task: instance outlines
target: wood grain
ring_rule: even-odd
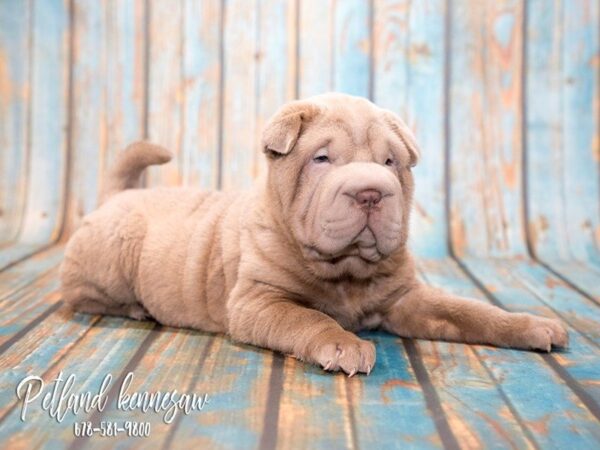
[[[600,4],[595,0],[532,0],[528,1],[410,0],[126,0],[6,0],[0,4],[0,366],[0,444],[3,448],[110,447],[176,448],[181,445],[217,448],[597,448],[600,442],[600,174],[600,95]],[[377,365],[369,377],[334,375],[270,351],[237,344],[222,336],[158,327],[155,323],[76,314],[61,306],[58,269],[65,248],[54,241],[65,240],[94,207],[107,169],[117,153],[131,141],[146,137],[169,148],[176,156],[171,164],[148,171],[147,186],[186,184],[205,188],[244,189],[267,171],[259,146],[261,129],[276,109],[287,101],[333,90],[367,97],[401,115],[415,131],[423,156],[414,171],[417,186],[410,233],[422,280],[455,293],[565,321],[571,336],[570,349],[552,355],[436,342],[402,340],[378,331],[360,334],[377,343]],[[13,387],[27,374],[39,374],[49,383],[60,371],[77,374],[78,390],[97,390],[107,372],[120,380],[130,369],[135,375],[132,390],[206,393],[210,399],[204,411],[181,416],[168,426],[158,414],[127,413],[110,406],[105,413],[81,414],[76,420],[151,421],[153,440],[75,440],[72,414],[60,426],[36,407],[22,423]]]
[[[522,166],[522,131],[521,120],[522,84],[521,80],[523,3],[518,1],[474,2],[460,0],[452,2],[453,7],[451,11],[452,30],[450,54],[451,62],[449,95],[450,107],[450,223],[451,239],[455,253],[459,255],[468,254],[495,256],[522,254],[526,251],[522,213],[523,207],[521,174]]]
[[[31,11],[27,2],[13,0],[4,4],[0,11],[0,245],[5,245],[16,239],[24,211],[27,180],[26,170],[27,162],[29,101],[30,97],[30,35]]]
[[[393,111],[406,121],[414,131],[421,149],[421,161],[414,171],[416,182],[415,197],[411,219],[411,246],[418,255],[429,257],[444,256],[447,252],[445,198],[445,132],[444,128],[445,2],[436,0],[416,2],[394,0],[390,1],[375,1],[374,6],[374,42],[373,46],[374,70],[374,102]]]

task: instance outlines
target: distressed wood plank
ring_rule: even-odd
[[[600,20],[600,4],[593,0],[581,0],[575,4],[563,1],[563,11],[565,27],[564,64],[565,91],[564,98],[565,153],[564,182],[568,190],[567,195],[578,200],[566,202],[567,238],[575,240],[571,244],[575,258],[593,262],[600,268],[600,81],[600,35],[598,31]]]
[[[189,388],[191,392],[206,393],[210,396],[210,402],[205,411],[187,416],[181,416],[181,420],[175,430],[170,442],[184,442],[190,446],[232,448],[243,446],[249,448],[258,448],[263,430],[269,394],[269,385],[272,367],[273,352],[233,343],[226,338],[216,337],[213,346],[204,363],[201,376],[197,376]]]
[[[597,2],[580,1],[575,3],[560,1],[548,3],[535,1],[528,3],[528,63],[526,68],[527,84],[527,139],[528,227],[532,248],[537,256],[580,288],[596,298],[600,297],[600,254],[597,249],[600,238],[600,204],[598,198],[600,191],[598,165],[600,152],[599,125],[600,108],[598,99],[600,62],[600,37],[597,32],[600,10]]]
[[[106,50],[108,54],[106,65],[106,76],[108,80],[106,91],[106,121],[107,125],[106,148],[101,154],[100,175],[100,184],[105,178],[106,172],[112,163],[117,152],[123,149],[132,142],[144,138],[146,73],[146,41],[144,21],[147,13],[145,0],[130,0],[125,2],[120,0],[107,0]]]
[[[600,307],[570,289],[549,272],[532,262],[480,259],[464,259],[464,264],[504,307],[512,311],[524,311],[549,317],[561,318],[568,327],[570,334],[569,351],[557,354],[556,358],[568,373],[585,387],[596,403],[600,404],[600,386],[594,381],[600,379],[600,366],[598,362],[600,355]]]
[[[0,422],[15,409],[15,390],[21,380],[28,375],[41,375],[64,357],[92,327],[96,323],[101,319],[97,316],[85,315],[76,315],[71,311],[64,309],[50,315],[4,352],[0,362],[0,387],[2,394],[0,398]],[[0,434],[0,439],[8,437]]]
[[[83,216],[95,209],[108,167],[117,153],[130,143],[143,137],[143,111],[144,73],[143,22],[144,4],[141,0],[122,2],[115,1],[99,2],[90,0],[75,3],[74,14],[74,28],[73,92],[71,134],[71,168],[70,201],[65,232],[68,236],[81,222]]]
[[[25,222],[19,239],[27,243],[46,244],[56,239],[60,231],[64,198],[67,139],[68,77],[69,47],[68,42],[69,20],[68,2],[64,0],[33,2],[32,71],[30,151],[30,162],[28,179],[31,184],[28,191]]]
[[[353,444],[352,436],[347,433],[347,424],[349,420],[350,409],[347,400],[345,375],[341,374],[335,375],[323,372],[320,368],[309,366],[292,358],[285,358],[283,371],[284,379],[280,402],[279,410],[277,443],[279,448],[305,448],[309,447],[317,449],[342,448],[348,448]],[[298,434],[299,428],[305,431]]]
[[[405,0],[377,0],[374,4],[374,42],[373,47],[374,69],[374,100],[378,105],[392,110],[404,119],[415,133],[421,149],[422,160],[414,170],[416,182],[415,198],[411,221],[411,237],[410,244],[416,254],[431,257],[444,256],[447,252],[444,173],[445,169],[444,138],[444,64],[445,2],[438,0],[412,2]]]
[[[30,32],[31,14],[30,3],[19,0],[5,1],[0,9],[0,245],[13,241],[18,235],[25,205],[26,175],[28,137],[28,117],[30,93]]]
[[[67,141],[67,120],[69,40],[69,13],[67,0],[54,0],[32,2],[32,35],[31,51],[32,55],[30,97],[29,159],[27,180],[28,184],[24,217],[17,244],[0,250],[0,269],[47,246],[57,239],[61,229],[65,195],[65,180]]]
[[[356,440],[355,447],[362,448],[441,448],[442,443],[430,412],[427,407],[422,389],[419,383],[400,339],[383,332],[373,332],[360,335],[375,342],[377,349],[377,364],[368,377],[355,377],[347,381],[348,385],[347,390],[348,402],[352,405]]]
[[[301,0],[299,6],[299,29],[298,33],[299,55],[298,71],[299,85],[299,97],[304,98],[333,90],[333,36],[334,0]]]
[[[222,69],[220,58],[221,34],[221,0],[212,0],[199,2],[191,0],[185,0],[183,6],[184,33],[183,38],[183,102],[182,179],[184,184],[208,188],[218,188],[219,157],[221,93],[220,88]]]
[[[0,300],[4,299],[20,290],[27,289],[32,282],[57,266],[62,260],[64,250],[62,246],[53,246],[48,250],[35,255],[20,263],[4,271],[0,272]]]
[[[541,448],[552,447],[561,448],[565,446],[585,448],[597,446],[600,441],[600,424],[566,384],[543,360],[540,354],[515,350],[493,348],[485,346],[471,346],[481,363],[486,368],[521,419],[524,427]],[[474,298],[484,299],[483,295],[465,275],[452,259],[422,261],[421,266],[427,279],[431,284],[445,289],[456,294]],[[505,281],[502,285],[502,289],[494,292],[496,299],[501,292],[506,292],[506,297],[512,297],[511,285]],[[524,380],[534,380],[524,389]],[[569,352],[558,355],[557,359],[571,354]]]
[[[336,2],[334,8],[334,21],[333,40],[334,44],[333,61],[333,82],[334,90],[354,95],[370,97],[370,53],[371,49],[370,32],[371,23],[370,16],[370,2],[366,0],[346,0],[342,2]]]
[[[283,370],[283,389],[279,403],[277,439],[277,448],[302,448],[308,446],[313,448],[350,447],[356,444],[353,437],[352,408],[348,398],[348,382],[345,376],[327,374],[315,367],[308,366],[291,358],[285,358]],[[333,2],[301,1],[299,5],[298,30],[298,66],[297,85],[298,95],[302,98],[329,91],[333,88],[333,43],[334,13]],[[294,10],[288,6],[287,14],[288,20],[287,58],[290,68],[286,70],[278,69],[276,85],[279,91],[277,97],[271,96],[265,106],[272,111],[295,95],[295,37],[290,35],[295,31]],[[264,91],[269,81],[266,74],[278,55],[282,58],[286,49],[279,44],[277,54],[274,47],[271,51],[272,62],[258,66]],[[261,16],[261,44],[273,47],[268,41],[273,37],[266,31],[273,28],[264,23],[264,12]],[[347,75],[348,68],[340,68]],[[266,110],[262,118],[263,123],[267,115]],[[285,31],[279,26],[279,34]],[[306,432],[297,433],[300,428]],[[259,96],[260,104],[264,100]]]
[[[107,25],[106,18],[106,3],[93,0],[85,0],[74,3],[73,46],[73,111],[71,129],[72,152],[70,156],[72,168],[70,194],[72,199],[69,205],[67,221],[70,227],[76,227],[84,216],[95,208],[98,197],[100,164],[102,163],[100,155],[105,151],[108,128],[105,111],[106,105],[106,86],[114,80],[107,80],[105,71],[108,57],[106,46]]]
[[[84,335],[82,339],[51,367],[47,367],[45,372],[37,374],[43,378],[46,383],[51,383],[62,370],[64,378],[72,374],[76,375],[75,391],[93,391],[97,392],[105,375],[111,373],[116,379],[140,350],[140,344],[146,340],[154,327],[152,322],[138,322],[120,318],[106,317]],[[84,413],[74,416],[71,412],[67,413],[62,423],[58,423],[49,417],[47,412],[38,407],[29,409],[26,422],[19,420],[20,408],[14,407],[3,420],[3,446],[11,448],[29,448],[36,447],[55,448],[64,444],[63,433],[72,432],[72,423],[86,418]],[[15,400],[14,393],[10,392],[10,396]],[[112,382],[119,385],[119,379]]]
[[[549,259],[548,262],[550,268],[583,292],[600,303],[600,268],[594,264],[575,260]]]
[[[156,339],[150,345],[137,365],[131,383],[125,392],[130,395],[136,392],[173,392],[193,394],[190,387],[202,373],[202,358],[211,347],[213,336],[192,331],[167,328],[163,328]],[[124,444],[129,448],[166,448],[170,435],[177,427],[179,413],[174,416],[173,422],[165,423],[165,411],[157,413],[151,409],[147,412],[116,409],[115,404],[109,405],[98,421],[113,421],[121,424],[133,420],[151,423],[150,439],[128,437],[123,434],[111,439],[92,439],[86,442],[85,448],[113,448]],[[64,431],[61,437],[65,443],[76,441],[69,429]],[[191,414],[203,414],[204,410],[191,412]],[[210,399],[205,408],[210,409]]]
[[[524,430],[520,418],[514,412],[494,380],[479,359],[475,349],[468,345],[431,341],[416,341],[415,343],[431,381],[439,397],[449,425],[457,439],[465,448],[481,448],[492,441],[504,448],[533,448],[534,443]],[[427,277],[427,262],[419,268],[421,280],[429,284]],[[455,380],[462,380],[458,384]]]
[[[452,242],[457,255],[470,254],[495,256],[525,253],[525,243],[523,232],[521,170],[522,150],[521,103],[522,99],[521,66],[523,3],[518,1],[474,2],[460,0],[452,2],[451,18],[452,22],[451,60],[450,113],[450,172],[451,184],[450,225]]]
[[[182,155],[184,82],[183,73],[183,37],[184,31],[183,2],[179,0],[175,1],[161,0],[150,0],[149,5],[149,14],[150,18],[149,27],[149,66],[148,111],[148,136],[150,140],[167,148],[175,155],[170,163],[160,167],[150,167],[147,172],[147,181],[149,186],[172,186],[181,184],[183,159]]]
[[[257,63],[256,74],[257,78],[255,135],[253,148],[254,156],[251,175],[253,179],[266,175],[267,169],[267,161],[260,147],[262,131],[267,120],[285,103],[296,98],[296,77],[297,65],[296,56],[297,32],[296,18],[297,14],[295,2],[279,0],[268,2],[258,2],[258,32]]]
[[[251,186],[255,155],[255,150],[257,94],[257,67],[258,13],[256,0],[233,0],[226,3],[224,13],[224,90],[222,151],[222,188],[227,189],[246,187]]]
[[[51,306],[55,305],[60,301],[59,282],[57,275],[57,269],[53,269],[48,273],[32,282],[27,288],[6,297],[0,301],[0,307],[2,311],[2,316],[0,320],[0,345],[4,344],[10,340],[29,324],[45,313]]]

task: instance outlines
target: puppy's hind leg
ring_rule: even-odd
[[[128,317],[137,320],[143,320],[152,319],[147,310],[139,302],[125,303],[121,303],[117,302],[92,285],[81,285],[76,287],[65,289],[63,287],[63,292],[64,300],[70,307],[76,311],[89,314],[96,314]]]

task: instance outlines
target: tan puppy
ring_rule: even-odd
[[[83,225],[70,239],[62,269],[63,294],[66,301],[78,310],[91,313],[126,315],[140,320],[149,316],[166,325],[226,333],[236,340],[277,350],[332,370],[369,373],[375,363],[375,346],[352,333],[361,329],[379,327],[404,337],[446,340],[550,351],[552,345],[567,346],[567,332],[558,321],[519,313],[510,313],[478,301],[457,297],[421,284],[416,278],[414,264],[406,245],[413,181],[411,170],[419,156],[413,135],[397,116],[363,99],[339,94],[328,94],[286,104],[268,123],[263,134],[263,149],[269,161],[268,177],[251,191],[242,193],[206,192],[183,188],[132,189],[146,165],[167,163],[171,156],[166,150],[146,143],[134,144],[120,156],[110,176],[104,204],[84,219]]]

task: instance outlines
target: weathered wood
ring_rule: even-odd
[[[462,445],[467,448],[480,448],[493,441],[503,448],[531,448],[533,444],[530,436],[523,429],[519,416],[511,408],[510,404],[487,369],[482,363],[475,348],[461,344],[426,341],[419,341],[415,344],[418,349],[430,379],[439,397],[450,428]],[[428,277],[437,272],[442,260],[429,260],[420,264],[419,271],[424,282],[434,285]],[[476,404],[484,404],[486,409],[472,408]],[[456,380],[462,380],[459,384]]]
[[[61,371],[65,376],[76,374],[78,388],[82,391],[93,391],[97,392],[106,374],[112,374],[115,379],[114,383],[120,384],[119,377],[128,369],[127,365],[139,354],[141,343],[149,343],[148,337],[155,324],[147,322],[136,322],[125,319],[108,317],[102,319],[97,326],[93,327],[63,356],[41,374],[46,383],[51,383]],[[63,424],[49,419],[47,412],[39,408],[32,408],[28,413],[26,422],[19,421],[20,408],[12,408],[3,421],[3,432],[6,437],[5,446],[12,448],[29,448],[44,445],[50,447],[64,444],[64,434],[72,435],[72,429],[64,424],[72,424],[76,416],[67,412]],[[89,323],[89,316],[84,316],[83,321]],[[16,399],[11,391],[10,395],[16,404]]]
[[[434,424],[439,418],[431,416],[431,412],[427,408],[425,397],[400,339],[391,335],[377,332],[370,335],[377,347],[377,364],[372,373],[366,378],[361,377],[346,381],[348,401],[352,406],[354,423],[349,425],[354,428],[354,446],[360,448],[439,448],[443,444]]]
[[[299,98],[304,98],[333,90],[333,34],[334,0],[301,0],[299,10],[299,28],[298,33],[299,61],[298,68],[299,90],[298,94]]]
[[[47,250],[29,258],[27,260],[8,269],[0,272],[0,300],[4,299],[20,290],[25,289],[36,279],[43,275],[54,268],[62,261],[63,253],[63,248],[59,246],[54,246]]]
[[[175,390],[180,393],[192,393],[192,388],[196,379],[201,376],[204,362],[203,358],[212,348],[213,337],[190,331],[184,331],[165,328],[160,330],[156,339],[151,342],[146,351],[135,367],[134,376],[127,390],[130,395],[136,392],[159,392],[163,393]],[[152,447],[157,448],[163,448],[167,447],[172,434],[177,428],[181,413],[177,415],[172,423],[164,423],[164,412],[156,413],[152,411],[144,414],[140,411],[126,411],[117,409],[113,403],[101,416],[96,415],[95,419],[100,422],[104,420],[114,421],[120,424],[133,420],[151,423]],[[85,440],[85,448],[109,448],[126,443],[135,447],[136,442],[123,435],[109,440]],[[62,438],[65,442],[74,441],[81,447],[82,441],[72,437],[72,433],[64,432]],[[139,439],[136,447],[146,448],[148,444],[147,439]],[[212,407],[209,394],[209,400],[206,406],[206,411]],[[195,412],[192,414],[201,414],[204,412]],[[164,363],[168,360],[169,364]]]
[[[173,186],[181,184],[183,159],[182,152],[183,126],[182,120],[184,99],[183,54],[184,13],[182,1],[150,0],[148,4],[149,10],[149,41],[148,84],[148,136],[150,140],[167,148],[174,154],[173,160],[167,165],[149,168],[147,174],[148,186]]]
[[[16,407],[16,400],[14,391],[19,382],[28,375],[36,375],[40,376],[69,353],[84,335],[101,319],[97,316],[85,315],[76,316],[72,312],[64,310],[59,313],[53,313],[43,320],[3,353],[0,364],[0,386],[2,394],[0,396],[0,420],[7,420],[6,416],[12,413]],[[46,415],[43,420],[50,420]]]
[[[70,155],[72,171],[71,178],[71,201],[69,207],[70,219],[75,227],[85,214],[93,210],[96,206],[100,185],[99,174],[102,161],[101,155],[106,149],[106,138],[109,131],[105,116],[106,100],[106,85],[114,81],[107,79],[105,68],[109,57],[106,47],[107,28],[105,3],[89,0],[77,2],[74,7],[73,26],[73,81],[73,114],[71,128],[71,139],[72,151]]]
[[[366,97],[370,97],[371,69],[370,55],[371,51],[371,19],[370,2],[366,0],[347,0],[334,3],[333,36],[333,90]]]
[[[192,446],[234,448],[240,445],[250,448],[259,448],[267,414],[265,409],[277,406],[278,396],[269,401],[271,373],[273,369],[273,358],[280,357],[271,352],[231,343],[228,339],[217,338],[212,349],[204,363],[201,375],[197,376],[189,388],[191,392],[207,393],[211,400],[205,411],[182,417],[171,439],[173,445],[177,442],[184,442]],[[276,427],[276,422],[270,426]]]
[[[111,407],[103,414],[79,415],[78,419],[151,421],[154,448],[176,447],[180,442],[203,447],[331,448],[432,447],[594,448],[600,444],[600,271],[599,134],[600,4],[593,0],[471,2],[467,0],[233,1],[154,0],[6,1],[0,7],[0,266],[14,265],[0,273],[0,440],[6,448],[148,446],[148,440],[74,440],[70,416],[59,426],[42,411],[33,409],[27,422],[19,422],[13,386],[26,374],[40,374],[49,382],[60,371],[77,374],[80,390],[96,390],[106,372],[122,378],[129,369],[136,373],[132,389],[208,393],[207,409],[164,425],[161,415],[120,412]],[[415,169],[417,186],[411,245],[419,256],[422,275],[427,282],[461,294],[486,300],[481,285],[492,299],[510,309],[561,318],[571,332],[571,349],[550,356],[481,346],[401,340],[378,331],[362,335],[377,342],[378,362],[370,377],[335,375],[268,351],[234,344],[226,338],[189,331],[157,328],[151,323],[76,314],[60,307],[57,270],[64,249],[51,243],[72,233],[83,215],[93,209],[108,165],[126,144],[145,135],[177,154],[172,164],[149,171],[148,184],[235,188],[248,186],[267,168],[258,144],[265,121],[284,101],[331,90],[366,96],[401,115],[415,131],[422,148],[422,161]],[[447,256],[451,248],[468,274]],[[530,259],[530,248],[542,264]]]
[[[254,171],[255,155],[257,92],[257,69],[258,13],[256,0],[233,0],[225,3],[224,14],[224,48],[223,123],[221,158],[222,162],[222,188],[227,189],[250,186],[252,182],[252,175]]]
[[[297,43],[296,2],[280,0],[268,2],[258,2],[258,32],[256,55],[257,68],[256,107],[256,119],[254,143],[248,151],[252,151],[254,155],[251,176],[255,179],[260,176],[266,174],[267,162],[260,146],[260,141],[263,128],[267,121],[277,110],[283,104],[296,98],[296,84],[297,60],[296,49]]]
[[[451,22],[450,75],[449,99],[450,103],[450,227],[452,243],[457,255],[472,254],[494,256],[525,253],[525,242],[523,232],[521,171],[522,149],[521,105],[522,97],[521,66],[523,3],[518,1],[482,2],[452,1]]]
[[[0,9],[0,245],[6,244],[16,239],[24,211],[27,180],[26,175],[28,136],[28,120],[30,93],[30,34],[31,12],[28,3],[20,0],[12,0],[4,3]]]
[[[25,200],[25,208],[18,241],[15,245],[0,250],[0,269],[15,261],[34,253],[57,239],[61,230],[63,209],[65,200],[65,186],[68,119],[69,27],[68,0],[32,1],[30,13],[31,17],[30,46],[31,59],[29,88],[27,92],[29,100],[29,114],[28,139],[25,147],[19,151],[28,151],[27,194]]]
[[[463,261],[466,266],[483,285],[506,308],[513,311],[524,311],[549,317],[560,318],[568,326],[570,333],[569,351],[558,354],[556,359],[574,379],[587,385],[587,391],[594,399],[600,405],[600,387],[592,381],[600,378],[600,366],[596,363],[600,357],[600,308],[585,297],[576,294],[550,273],[533,263],[523,263],[517,260],[512,262],[497,260],[469,258]]]
[[[216,0],[198,2],[193,0],[184,0],[183,9],[183,95],[182,180],[184,184],[208,188],[218,188],[219,176],[219,158],[221,99],[221,88],[222,64],[220,59],[221,37],[221,7],[223,2]],[[161,40],[165,38],[161,30]]]
[[[447,252],[444,173],[445,169],[444,120],[445,2],[438,0],[414,2],[403,0],[379,0],[374,3],[374,30],[373,34],[374,86],[373,100],[379,105],[395,112],[409,124],[414,131],[421,149],[421,161],[414,171],[416,186],[414,205],[411,220],[411,246],[417,254],[428,257],[444,256]]]
[[[96,208],[99,192],[102,188],[107,170],[115,155],[133,141],[143,138],[144,51],[143,44],[143,21],[144,5],[142,1],[113,2],[77,1],[74,6],[73,42],[72,119],[70,132],[71,144],[70,162],[71,166],[69,207],[67,213],[67,234],[71,234],[81,221],[82,217]]]
[[[332,376],[317,369],[307,370],[304,364],[291,358],[285,358],[283,372],[284,379],[279,408],[277,441],[279,448],[349,448],[352,443],[352,436],[346,432],[350,410],[345,389],[344,376]],[[301,428],[304,432],[298,433]]]
[[[497,349],[484,346],[472,346],[480,361],[497,383],[499,389],[509,402],[511,410],[518,416],[528,436],[542,448],[572,446],[584,448],[597,446],[600,441],[600,424],[597,420],[570,388],[541,357],[535,353],[504,349]],[[423,265],[425,276],[430,283],[459,295],[482,299],[482,294],[464,274],[453,260],[447,260],[430,261]],[[514,298],[514,291],[497,289],[493,296],[502,300]],[[555,357],[560,361],[564,357],[569,357],[570,352],[565,352]]]
[[[585,1],[573,2],[559,1],[550,3],[536,1],[528,3],[527,43],[528,57],[526,70],[527,90],[527,183],[528,227],[532,248],[537,256],[580,288],[596,298],[600,298],[600,254],[597,247],[600,237],[600,215],[598,163],[600,156],[598,92],[600,88],[600,37],[597,32],[600,10],[598,3]]]

